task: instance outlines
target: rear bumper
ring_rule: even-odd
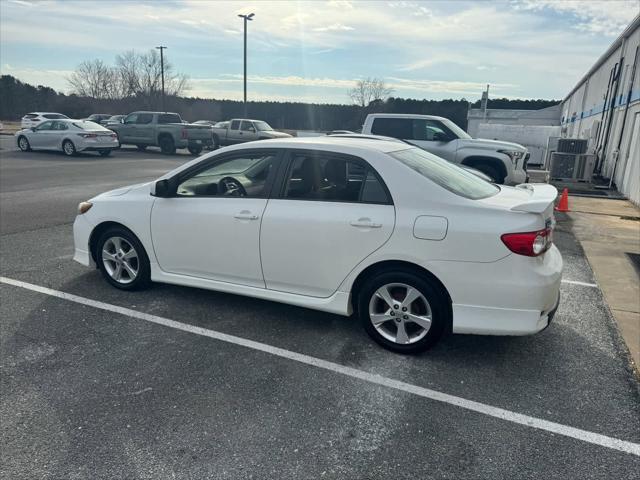
[[[547,327],[554,315],[558,305],[563,263],[560,251],[553,245],[542,257],[533,258],[512,254],[496,262],[488,263],[456,262],[439,262],[427,266],[446,286],[452,299],[453,319],[452,329],[454,333],[497,335],[525,335],[537,333]]]

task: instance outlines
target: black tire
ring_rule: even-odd
[[[193,155],[198,155],[202,152],[203,148],[203,146],[201,145],[191,145],[189,146],[188,147],[188,151]]]
[[[101,150],[98,152],[101,157],[106,157],[110,155],[111,154],[111,150],[109,149],[105,150]]]
[[[212,140],[211,150],[216,150],[220,147],[220,143],[219,139],[217,135],[213,135]]]
[[[107,282],[116,288],[124,290],[140,290],[148,287],[151,283],[150,276],[150,263],[144,247],[132,232],[122,227],[114,227],[108,229],[101,235],[96,244],[95,257],[98,267]],[[126,283],[116,281],[110,272],[108,267],[114,268],[113,262],[103,259],[103,250],[110,251],[110,246],[106,246],[107,242],[115,238],[124,239],[135,251],[137,255],[137,274],[134,279]]]
[[[21,151],[26,152],[31,151],[30,143],[29,142],[27,138],[23,135],[22,135],[17,139],[18,147],[19,147]]]
[[[62,144],[62,150],[65,155],[71,157],[76,155],[77,153],[75,146],[71,140],[65,140]]]
[[[143,152],[147,149],[147,146],[145,145],[136,145],[137,150]]]
[[[159,145],[162,153],[166,155],[172,155],[176,153],[175,143],[172,137],[167,135],[165,135],[159,138]]]
[[[451,320],[451,311],[448,298],[442,287],[428,277],[417,274],[409,270],[394,269],[389,271],[378,273],[367,280],[360,289],[357,296],[357,311],[364,328],[371,338],[383,347],[396,352],[407,354],[419,353],[426,350],[435,344],[442,336]],[[416,340],[411,343],[400,344],[387,338],[373,325],[370,315],[370,303],[380,301],[386,303],[378,297],[372,298],[381,287],[394,284],[403,284],[417,290],[423,296],[411,304],[408,308],[423,308],[424,312],[420,312],[415,315],[426,315],[430,309],[431,319],[430,327],[426,329],[408,320],[406,324],[406,332]],[[398,306],[394,306],[397,310],[389,307],[390,314],[396,316],[382,324],[383,331],[389,334],[393,334],[393,328],[398,329],[397,323],[401,322],[400,317],[407,318]],[[422,330],[426,330],[426,334],[420,335]],[[386,310],[386,304],[381,308]],[[425,306],[423,299],[427,302]]]
[[[480,171],[488,176],[492,179],[494,183],[499,184],[503,184],[505,178],[495,166],[486,163],[482,163],[472,166],[476,169]]]

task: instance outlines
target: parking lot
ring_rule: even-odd
[[[357,320],[270,302],[190,288],[162,285],[134,294],[109,287],[97,270],[89,270],[73,262],[72,224],[78,203],[106,190],[150,180],[194,157],[185,153],[169,157],[153,151],[118,150],[109,159],[87,154],[72,159],[57,153],[18,152],[9,136],[0,137],[1,319],[0,422],[4,478],[328,478],[361,479],[394,478],[636,478],[640,469],[640,390],[621,339],[568,220],[560,215],[555,240],[566,261],[560,308],[550,328],[533,337],[450,336],[422,356],[403,356],[381,349],[369,339]]]

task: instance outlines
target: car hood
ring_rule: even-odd
[[[465,147],[471,147],[495,151],[500,150],[523,151],[523,152],[527,150],[524,146],[516,143],[495,140],[483,139],[477,139],[460,139],[458,148]]]
[[[152,182],[144,182],[146,183],[141,183],[119,188],[102,193],[90,200],[93,200],[108,197],[112,197],[121,196],[126,194],[132,190],[136,190],[147,186]]]
[[[293,136],[283,132],[273,131],[264,131],[259,134],[265,138],[288,138]]]

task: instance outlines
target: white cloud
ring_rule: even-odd
[[[314,31],[319,32],[341,31],[349,31],[354,30],[354,28],[349,26],[344,25],[340,23],[334,23],[334,24],[322,27],[317,27],[313,29]]]

